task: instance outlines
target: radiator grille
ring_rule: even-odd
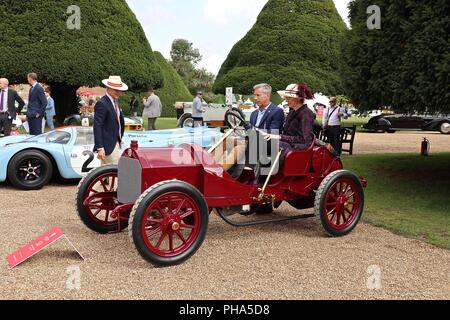
[[[123,204],[128,203],[134,203],[138,199],[142,192],[141,188],[142,186],[142,169],[139,161],[138,160],[125,157],[121,157],[119,162],[118,177],[118,198],[119,202]]]

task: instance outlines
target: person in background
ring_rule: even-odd
[[[45,114],[47,125],[50,130],[54,130],[54,117],[56,116],[55,105],[54,99],[50,96],[51,92],[49,88],[47,88],[43,91],[45,91],[45,95],[47,99],[47,104]]]
[[[194,121],[194,127],[202,126],[204,125],[203,116],[205,110],[203,107],[203,102],[202,100],[203,96],[203,92],[199,91],[198,91],[193,101],[192,108],[192,117]]]
[[[88,101],[88,105],[85,111],[88,113],[93,114],[94,112],[95,104],[95,100],[93,96],[90,96],[90,97]]]
[[[162,104],[159,97],[155,94],[153,88],[149,86],[147,93],[147,97],[143,99],[144,106],[143,115],[141,116],[148,118],[148,129],[149,131],[156,130],[156,122],[157,118],[161,116],[162,108]]]
[[[175,105],[177,116],[177,120],[179,120],[184,113],[185,103],[183,102],[176,102]]]
[[[340,155],[342,151],[342,144],[340,140],[341,124],[342,118],[347,119],[348,116],[344,108],[337,106],[337,101],[336,97],[330,97],[330,106],[325,109],[323,119],[323,128],[328,139],[328,141],[332,146],[338,155]]]
[[[131,116],[136,117],[137,115],[138,110],[139,106],[139,102],[136,97],[137,96],[133,96],[130,102],[130,106]]]
[[[27,120],[29,125],[30,131],[30,135],[38,135],[42,134],[43,124],[43,119],[45,115],[45,111],[47,106],[47,99],[45,95],[43,87],[38,83],[38,77],[36,73],[29,73],[27,77],[29,83],[31,87],[29,94],[29,101],[27,109]]]
[[[9,88],[9,81],[5,78],[1,78],[0,81],[0,134],[3,130],[4,136],[10,136],[12,127],[12,122],[16,117],[17,114],[20,113],[25,104],[22,99],[15,90]],[[18,105],[17,111],[15,106],[16,101]]]

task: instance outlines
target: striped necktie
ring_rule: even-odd
[[[5,90],[2,89],[1,91],[0,102],[0,108],[1,112],[6,112],[7,110],[7,105],[4,110],[4,98]]]
[[[119,139],[121,136],[121,130],[120,113],[119,104],[118,99],[114,99],[115,110],[117,118],[119,130]]]

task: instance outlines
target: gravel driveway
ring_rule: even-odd
[[[387,133],[373,133],[357,132],[355,137],[354,150],[354,154],[389,153],[413,153],[420,154],[422,140],[425,136],[430,142],[430,153],[450,152],[450,135],[444,135],[438,132],[406,131],[391,134]]]
[[[211,220],[205,242],[196,255],[181,266],[162,269],[151,266],[138,256],[126,233],[105,235],[98,235],[88,230],[78,219],[73,204],[76,187],[72,185],[50,185],[39,191],[23,192],[2,184],[0,188],[1,217],[0,232],[1,249],[0,286],[0,299],[450,299],[450,251],[437,248],[420,241],[397,236],[388,231],[361,223],[349,236],[337,239],[323,236],[321,229],[311,220],[237,229],[226,224],[214,215]],[[56,224],[63,230],[87,259],[83,263],[62,240],[13,270],[7,269],[6,256]],[[417,152],[424,133],[368,134],[358,132],[355,153],[382,152]],[[450,136],[426,133],[432,142],[432,152],[450,151]],[[285,214],[297,213],[288,204],[278,209]],[[69,280],[80,270],[80,282]]]
[[[78,219],[69,199],[73,199],[75,186],[52,185],[40,191],[30,193],[18,191],[4,186],[0,187],[1,203],[18,204],[5,206],[1,214],[0,239],[2,243],[0,277],[0,299],[226,299],[446,299],[450,299],[450,251],[437,248],[419,241],[401,237],[379,228],[361,224],[347,237],[336,239],[323,236],[319,227],[311,220],[237,229],[227,225],[214,215],[211,220],[206,240],[196,255],[183,265],[164,269],[154,268],[139,257],[125,234],[98,235],[86,229]],[[62,240],[13,270],[9,270],[6,264],[7,255],[55,225],[59,225],[87,259],[83,263]],[[66,282],[78,265],[81,272],[80,290],[68,288]],[[280,209],[284,213],[295,213],[287,204]],[[32,208],[24,211],[23,199],[32,204]]]

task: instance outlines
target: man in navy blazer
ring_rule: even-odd
[[[94,136],[95,144],[94,151],[98,152],[97,158],[101,160],[103,165],[110,164],[118,164],[121,154],[121,147],[125,124],[123,114],[120,109],[118,100],[122,92],[128,90],[128,86],[122,82],[121,78],[117,76],[111,76],[110,78],[102,81],[107,89],[107,94],[97,102],[94,109]]]
[[[272,87],[267,84],[259,84],[254,87],[254,94],[255,100],[258,110],[256,110],[251,114],[250,123],[255,127],[266,131],[269,133],[273,132],[279,134],[280,134],[284,124],[285,118],[284,110],[280,108],[274,104],[270,101],[272,92]]]
[[[30,88],[27,110],[27,119],[29,126],[29,131],[30,135],[38,135],[42,134],[43,120],[45,114],[45,110],[47,106],[47,99],[45,95],[43,87],[38,83],[38,77],[36,73],[29,73],[27,77],[28,82],[31,86],[31,90]]]

